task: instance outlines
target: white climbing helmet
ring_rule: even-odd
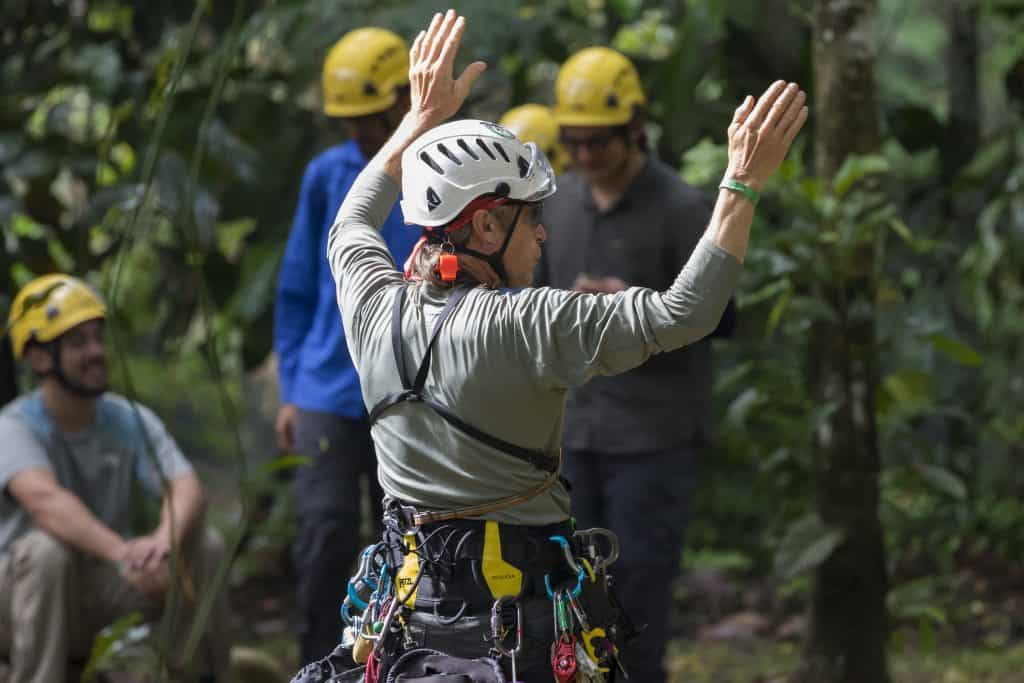
[[[487,121],[467,119],[446,123],[425,133],[406,149],[402,156],[403,179],[401,208],[406,222],[427,228],[445,225],[455,219],[471,201],[485,195],[494,195],[514,201],[538,202],[552,195],[556,189],[555,175],[549,161],[534,143],[521,143],[512,132],[501,126]]]

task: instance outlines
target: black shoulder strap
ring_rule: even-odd
[[[403,350],[401,314],[407,288],[401,286],[395,298],[392,315],[392,346],[403,391],[389,394],[376,404],[370,412],[369,421],[373,424],[384,411],[397,404],[408,401],[425,403],[449,424],[472,437],[493,448],[525,461],[543,471],[552,472],[557,468],[557,460],[542,451],[521,447],[484,432],[464,421],[444,406],[422,393],[429,372],[434,345],[444,324],[452,315],[471,289],[464,287],[453,290],[434,324],[426,351],[414,378],[411,382]]]
[[[428,374],[433,348],[443,325],[470,290],[464,287],[456,289],[451,293],[445,305],[434,324],[425,354],[414,379],[410,379],[410,375],[403,349],[401,314],[406,294],[406,287],[402,285],[397,293],[393,305],[391,331],[392,347],[403,391],[387,394],[373,408],[369,414],[369,420],[372,425],[386,409],[405,401],[423,401],[422,391]]]

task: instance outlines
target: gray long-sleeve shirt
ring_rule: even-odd
[[[638,366],[652,355],[690,344],[713,331],[740,276],[741,264],[706,238],[700,243],[670,288],[663,292],[637,286],[612,295],[591,295],[542,287],[517,290],[473,289],[443,328],[436,344],[425,392],[477,428],[519,446],[558,454],[567,391],[596,376],[617,374]],[[368,409],[401,386],[391,344],[391,312],[398,287],[409,288],[402,318],[405,359],[410,368],[417,367],[426,349],[431,329],[449,294],[427,283],[408,283],[398,273],[379,231],[400,190],[389,176],[371,167],[361,174],[340,209],[328,240],[328,254],[351,356],[360,375],[363,397]],[[385,412],[372,428],[380,481],[385,493],[422,509],[446,509],[488,502],[519,493],[543,480],[545,474],[523,461],[492,448],[453,427],[422,403],[402,403]],[[486,516],[504,523],[539,525],[563,521],[569,517],[569,496],[561,484],[521,505]]]

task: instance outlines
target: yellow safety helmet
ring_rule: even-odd
[[[508,110],[498,123],[512,132],[523,142],[534,142],[548,158],[556,175],[563,172],[568,157],[564,148],[559,141],[559,128],[549,107],[537,104],[525,104]]]
[[[75,326],[92,319],[107,318],[106,305],[96,291],[83,281],[65,274],[50,274],[33,279],[19,291],[12,304],[8,319],[8,331],[11,337],[13,352],[16,359],[21,359],[27,344],[31,341],[46,343],[59,337]]]
[[[628,58],[613,49],[605,47],[590,47],[575,53],[560,68],[555,85],[556,103],[554,115],[559,126],[618,126],[628,123],[633,117],[635,107],[646,105],[646,100],[636,68]]]
[[[389,30],[378,28],[360,28],[345,34],[330,50],[325,60],[322,74],[323,108],[326,115],[338,117],[359,117],[384,111],[394,105],[398,96],[397,89],[408,84],[409,48],[401,38]]]

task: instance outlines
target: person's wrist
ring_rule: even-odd
[[[732,194],[748,202],[753,206],[756,207],[760,200],[760,192],[749,185],[733,177],[726,176],[719,185],[720,189]]]
[[[438,118],[430,112],[421,110],[410,110],[404,118],[403,126],[412,136],[417,137],[440,124],[441,122],[434,119]]]
[[[728,168],[723,178],[723,181],[730,179],[737,181],[746,185],[759,193],[762,192],[765,182],[750,172]]]
[[[105,559],[111,564],[116,565],[120,565],[122,564],[127,553],[128,545],[124,539],[118,538],[115,543],[111,544],[107,552]]]

